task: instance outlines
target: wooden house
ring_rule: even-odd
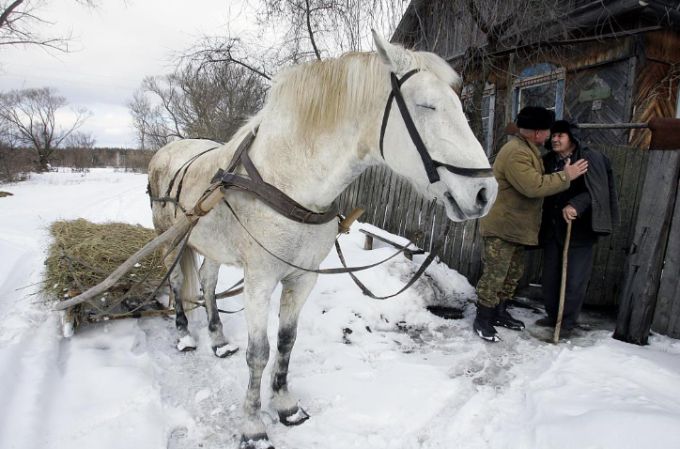
[[[647,122],[654,117],[680,117],[680,0],[555,0],[551,2],[463,0],[412,0],[392,39],[408,48],[432,51],[447,59],[464,77],[463,102],[479,123],[479,128],[473,127],[491,159],[506,139],[506,126],[513,121],[519,109],[526,105],[540,105],[554,110],[557,117],[578,123],[609,125]],[[581,129],[578,134],[582,142],[607,154],[613,163],[622,211],[621,222],[612,235],[599,241],[596,251],[595,266],[587,294],[586,304],[614,309],[624,293],[628,258],[638,219],[649,155],[650,131],[643,129],[620,126],[597,129]],[[395,177],[381,169],[374,169],[355,182],[342,196],[343,207],[362,205],[369,210],[367,220],[392,232],[407,236],[418,229],[427,229],[420,245],[429,249],[434,241],[445,241],[441,258],[475,284],[481,272],[480,245],[476,222],[456,225],[445,235],[440,235],[444,213],[440,208],[431,216],[426,216],[427,205]],[[652,311],[656,330],[680,338],[680,297],[674,292],[664,306]],[[540,251],[530,251],[524,285],[540,282]],[[669,198],[675,198],[678,192],[676,171],[670,182]],[[504,5],[504,9],[493,14],[482,9],[488,5]],[[680,224],[676,223],[675,230],[680,235]]]

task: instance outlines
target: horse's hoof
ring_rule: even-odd
[[[265,433],[250,436],[242,435],[240,444],[239,449],[275,449],[269,440],[267,434]]]
[[[215,356],[221,358],[225,358],[234,354],[239,350],[239,347],[228,343],[226,343],[223,345],[213,346],[212,348]]]
[[[291,409],[278,412],[279,418],[281,423],[287,426],[296,426],[301,424],[310,418],[309,414],[305,412],[303,408],[299,406]]]
[[[178,340],[176,347],[181,352],[186,352],[195,350],[197,346],[196,342],[191,335],[185,335]]]

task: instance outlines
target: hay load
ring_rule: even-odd
[[[121,223],[95,224],[83,219],[66,221],[56,221],[49,227],[53,238],[46,261],[45,290],[49,297],[63,300],[71,298],[101,282],[114,270],[145,244],[157,236],[155,231],[144,227]],[[163,256],[162,251],[158,250],[142,260],[106,293],[92,300],[68,309],[65,315],[64,332],[67,336],[83,322],[92,322],[125,317],[133,317],[164,312],[165,308],[156,301],[154,292],[162,280],[166,270],[162,260]]]

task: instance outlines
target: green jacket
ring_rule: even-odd
[[[546,175],[538,147],[520,135],[515,135],[500,150],[493,165],[494,176],[498,182],[498,193],[497,198],[488,215],[482,218],[480,222],[481,235],[485,237],[497,237],[512,242],[525,245],[537,245],[540,226],[543,198],[568,189],[570,182],[564,171]]]

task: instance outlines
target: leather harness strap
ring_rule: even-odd
[[[213,178],[213,182],[220,182],[224,190],[235,189],[253,194],[273,209],[289,219],[306,224],[321,224],[330,222],[338,216],[338,209],[335,203],[325,212],[315,212],[298,203],[276,187],[264,181],[248,154],[248,149],[256,137],[256,133],[249,133],[240,144],[226,170],[219,170]],[[239,165],[244,166],[247,176],[240,175],[234,172]]]
[[[184,212],[186,212],[179,203],[184,178],[190,166],[200,157],[205,154],[220,147],[218,146],[214,146],[197,154],[188,160],[177,170],[172,178],[166,191],[166,197],[156,199],[159,201],[171,202],[175,204]],[[175,196],[171,197],[171,192],[178,175],[183,169],[183,172],[180,178]]]
[[[256,136],[257,129],[245,137],[239,145],[226,169],[219,169],[211,181],[210,192],[217,182],[223,190],[234,189],[251,193],[280,214],[294,221],[307,224],[321,224],[330,222],[338,216],[338,209],[335,203],[325,212],[320,213],[313,211],[298,203],[276,187],[264,181],[247,153]],[[152,202],[172,203],[184,212],[188,212],[179,203],[183,180],[191,164],[201,156],[220,147],[216,146],[197,154],[185,162],[175,173],[168,186],[164,197],[149,197]],[[243,176],[235,173],[239,165],[243,166],[248,176]],[[178,176],[180,180],[175,195],[171,197],[171,193]],[[150,186],[147,191],[150,193]]]
[[[382,121],[381,127],[379,144],[381,155],[384,160],[384,154],[383,143],[391,107],[392,100],[396,101],[398,107],[407,130],[421,158],[422,162],[430,183],[434,183],[441,180],[436,168],[443,167],[450,172],[467,177],[477,177],[482,178],[493,177],[493,170],[490,168],[475,168],[461,167],[437,161],[432,159],[420,135],[408,109],[400,89],[402,84],[412,76],[420,71],[417,69],[413,69],[399,78],[392,71],[390,74],[392,89],[388,97]]]

